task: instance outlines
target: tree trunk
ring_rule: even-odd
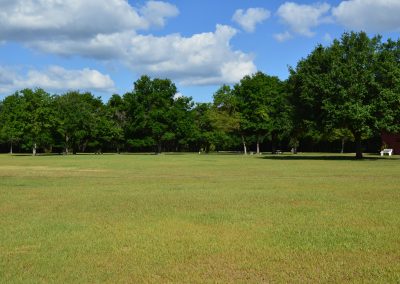
[[[83,143],[81,148],[82,152],[85,152],[86,150],[86,148],[88,144],[89,140],[87,138],[87,141],[86,139],[84,143]]]
[[[247,155],[247,149],[245,140],[243,134],[242,136],[242,140],[244,152],[244,155]]]
[[[299,140],[298,142],[297,138],[292,137],[290,140],[289,144],[292,148],[291,151],[293,154],[297,154],[299,152],[297,152],[299,144]]]
[[[157,146],[157,150],[156,154],[161,154],[162,148],[161,142],[159,141],[158,140]]]
[[[65,154],[68,155],[69,151],[68,146],[69,138],[67,134],[65,137]]]
[[[37,150],[37,145],[35,142],[32,149],[32,155],[35,156],[36,156]]]
[[[356,134],[355,136],[354,134],[355,139],[356,149],[356,159],[361,159],[363,158],[362,147],[362,143],[361,136],[360,134]]]
[[[272,147],[271,152],[272,154],[276,154],[277,147],[276,146],[276,135],[272,134],[271,137],[271,149]]]
[[[260,153],[260,137],[257,137],[257,150],[256,151],[259,156]]]
[[[271,144],[271,148],[272,146],[271,153],[274,154],[276,153],[276,146],[274,141],[272,139]]]
[[[345,138],[342,138],[341,141],[342,142],[341,145],[341,154],[345,153],[344,152]]]
[[[13,143],[11,140],[10,147],[10,154],[13,154]]]

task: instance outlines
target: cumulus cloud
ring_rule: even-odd
[[[163,26],[167,18],[176,16],[179,12],[177,8],[173,5],[165,2],[157,1],[149,1],[140,9],[132,7],[126,0],[71,0],[67,1],[53,0],[20,0],[6,1],[1,3],[0,18],[0,40],[10,40],[27,41],[40,38],[46,39],[51,38],[65,38],[74,39],[129,30],[142,30],[150,28],[154,26]]]
[[[321,24],[326,23],[331,21],[331,19],[325,15],[330,11],[330,5],[326,3],[318,3],[311,5],[307,5],[299,4],[292,2],[286,2],[278,8],[277,14],[281,19],[282,22],[288,26],[291,32],[304,36],[311,37],[315,34],[311,29]]]
[[[363,30],[369,32],[387,32],[400,31],[400,0],[349,0],[341,2],[338,6],[333,9],[333,14],[337,22],[343,25],[347,28],[357,30]]]
[[[110,92],[115,90],[115,86],[113,81],[109,75],[102,74],[99,71],[87,68],[80,70],[68,70],[58,66],[51,66],[42,71],[36,70],[30,70],[25,74],[21,74],[15,69],[0,66],[0,93],[8,93],[25,88],[42,88],[51,91],[81,90],[88,91]]]
[[[152,76],[167,77],[187,85],[199,85],[229,83],[235,83],[243,77],[256,71],[252,56],[241,51],[233,49],[230,43],[237,32],[234,28],[223,25],[217,25],[215,31],[197,34],[187,37],[176,34],[171,34],[163,36],[156,36],[149,34],[142,34],[144,30],[153,27],[161,27],[165,25],[167,19],[178,15],[179,11],[174,5],[160,1],[148,1],[141,7],[133,7],[125,0],[71,0],[67,1],[55,0],[17,0],[11,1],[7,0],[7,4],[2,3],[2,8],[0,12],[0,40],[11,41],[23,43],[26,47],[43,52],[63,56],[75,56],[91,58],[97,60],[122,62],[137,74],[148,74]]]
[[[15,80],[15,75],[14,71],[0,66],[0,92],[4,91],[6,88],[8,91],[7,86],[13,85]]]
[[[131,66],[137,66],[145,73],[164,76],[171,76],[186,85],[204,85],[209,84],[232,83],[238,82],[243,76],[255,72],[256,70],[252,57],[240,51],[234,51],[230,45],[230,41],[238,31],[228,26],[222,25],[217,25],[215,32],[196,34],[190,37],[183,37],[179,35],[171,35],[163,37],[145,36],[139,35],[131,39],[131,48],[127,57]]]
[[[35,41],[30,43],[31,46],[45,52],[66,56],[74,55],[107,60],[119,60],[139,74],[148,74],[154,76],[163,76],[171,78],[187,85],[199,85],[229,83],[236,83],[244,76],[255,72],[256,68],[251,55],[233,49],[230,44],[231,39],[236,35],[237,31],[231,27],[223,25],[217,25],[214,32],[196,34],[190,37],[185,37],[175,34],[159,37],[151,35],[144,35],[128,32],[109,34],[101,34],[94,37],[80,40]]]
[[[232,18],[232,20],[238,24],[240,26],[247,32],[254,32],[257,24],[261,23],[270,17],[271,13],[267,10],[262,8],[250,8],[245,11],[242,9],[237,9]]]
[[[140,12],[150,25],[158,26],[159,27],[163,27],[165,24],[166,18],[175,17],[179,14],[179,11],[176,6],[170,4],[165,2],[157,1],[148,1],[144,7],[140,9]]]

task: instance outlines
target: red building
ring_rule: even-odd
[[[381,135],[382,141],[382,146],[383,144],[385,148],[389,148],[394,150],[394,154],[400,154],[400,134],[395,134],[384,132],[383,131]]]

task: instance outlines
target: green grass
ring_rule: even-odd
[[[25,283],[172,282],[192,283],[199,282],[252,282],[367,282],[400,283],[400,160],[396,157],[382,159],[375,156],[359,161],[344,157],[306,155],[293,158],[289,156],[264,157],[231,155],[138,155],[18,156],[0,155],[0,283]]]

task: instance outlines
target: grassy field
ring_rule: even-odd
[[[278,156],[201,155],[188,154],[184,155],[111,155],[41,156],[37,157],[0,155],[0,283],[26,283],[170,282],[194,283],[199,282],[367,282],[400,283],[400,159],[371,157],[359,162],[347,156]]]

